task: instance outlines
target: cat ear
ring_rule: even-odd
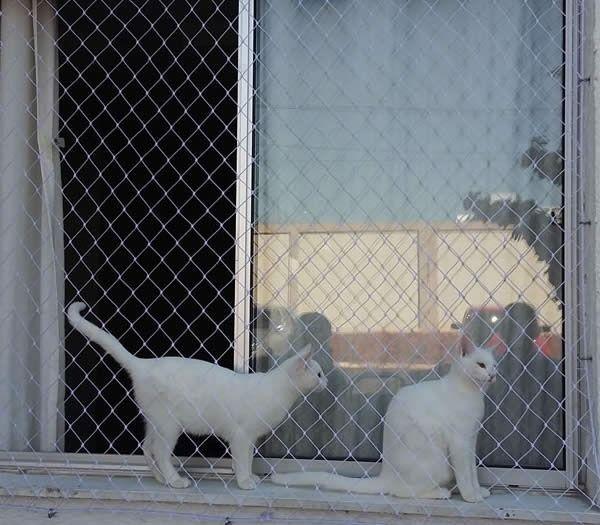
[[[486,342],[484,346],[491,353],[493,357],[497,360],[507,351],[507,347],[503,340],[499,337],[497,335],[493,334]]]
[[[298,355],[302,356],[305,360],[310,360],[311,358],[313,353],[311,344],[306,344],[298,353]]]
[[[312,353],[312,348],[310,344],[308,344],[301,349],[294,358],[296,361],[296,365],[300,368],[305,368],[312,357],[313,351]]]
[[[475,347],[471,340],[467,339],[466,338],[464,342],[461,346],[461,351],[460,353],[461,357],[465,357],[473,352],[473,351]]]
[[[497,360],[504,354],[506,350],[506,346],[500,339],[496,338],[495,340],[489,342],[486,347],[491,353],[493,357]]]

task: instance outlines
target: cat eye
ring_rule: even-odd
[[[481,368],[485,368],[485,364],[481,362],[478,362],[477,365]]]

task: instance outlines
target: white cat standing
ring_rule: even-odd
[[[389,494],[397,497],[443,499],[449,498],[451,494],[450,487],[454,478],[464,501],[477,502],[490,495],[489,491],[479,485],[476,470],[476,441],[484,411],[484,389],[496,379],[496,362],[490,350],[478,348],[454,362],[447,375],[438,380],[428,381],[401,388],[391,401],[384,418],[383,461],[380,475],[373,478],[352,478],[324,472],[304,472],[272,475],[271,479],[275,484],[312,486],[317,485],[323,489],[344,490],[359,493]]]
[[[142,359],[130,354],[115,337],[81,317],[80,313],[86,306],[80,302],[71,304],[66,315],[73,327],[108,352],[131,375],[136,401],[146,419],[146,433],[143,445],[143,452],[155,478],[160,482],[176,488],[184,488],[190,485],[190,479],[181,477],[171,463],[171,455],[178,438],[183,431],[198,435],[214,434],[229,442],[237,484],[242,489],[255,489],[258,477],[252,474],[251,467],[255,442],[273,429],[286,417],[297,398],[314,390],[323,390],[326,386],[326,379],[320,367],[311,357],[310,348],[306,347],[296,356],[287,360],[280,366],[266,373],[239,374],[225,368],[199,360],[174,357]]]

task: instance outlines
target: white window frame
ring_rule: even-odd
[[[581,251],[578,245],[586,181],[584,172],[591,172],[582,159],[581,149],[583,129],[578,95],[582,85],[584,8],[585,0],[565,0],[565,215],[564,219],[565,235],[565,285],[566,403],[566,467],[564,471],[521,470],[501,468],[480,468],[479,475],[483,485],[497,484],[499,479],[505,485],[513,487],[569,490],[577,488],[582,469],[577,456],[578,445],[577,424],[581,410],[580,402],[571,386],[576,382],[579,356],[588,356],[591,349],[583,348],[586,338],[579,337],[579,319],[585,319],[583,309],[586,298],[583,294],[583,269]],[[252,225],[254,116],[253,112],[255,63],[255,0],[239,0],[238,22],[237,159],[236,236],[234,327],[234,370],[244,373],[249,372],[252,280]],[[64,473],[114,475],[129,473],[143,475],[150,474],[142,455],[92,454],[49,452],[20,452],[0,451],[0,470],[52,474]],[[322,469],[334,467],[340,472],[350,475],[375,474],[379,468],[378,463],[305,460],[281,460],[273,457],[281,471],[297,469],[300,463],[306,468]],[[231,460],[222,458],[192,458],[186,461],[186,469],[191,473],[232,474]],[[268,473],[272,470],[268,458],[254,458],[254,472]]]

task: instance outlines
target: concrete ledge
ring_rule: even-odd
[[[54,475],[1,473],[0,478],[0,504],[6,508],[33,509],[89,510],[95,508],[115,511],[148,513],[165,512],[171,514],[213,517],[222,521],[229,517],[270,522],[299,520],[303,523],[320,523],[339,520],[371,523],[400,517],[422,521],[422,517],[430,517],[430,523],[445,523],[447,518],[461,518],[461,523],[480,523],[485,519],[487,524],[502,520],[551,522],[558,523],[600,523],[600,512],[583,497],[565,493],[535,493],[528,491],[496,492],[484,502],[470,505],[457,497],[448,501],[399,499],[385,496],[324,491],[307,488],[287,488],[273,485],[265,478],[254,492],[239,490],[232,478],[211,479],[203,478],[187,489],[170,489],[147,477]]]

